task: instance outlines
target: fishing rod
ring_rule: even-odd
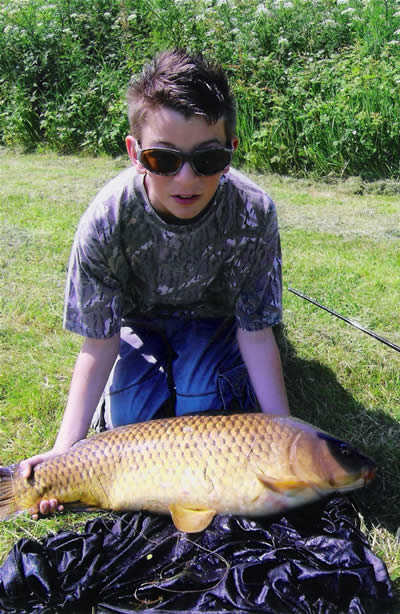
[[[362,326],[362,325],[355,321],[345,317],[331,309],[321,304],[300,292],[294,289],[289,287],[288,290],[299,297],[308,301],[314,305],[324,310],[345,322],[358,329],[391,348],[400,353],[400,347],[385,338],[378,335],[372,331]]]

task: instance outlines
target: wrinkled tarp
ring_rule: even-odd
[[[219,515],[205,532],[190,535],[177,532],[169,517],[140,513],[101,516],[88,522],[82,534],[63,531],[47,537],[40,543],[26,538],[19,540],[0,569],[0,612],[16,614],[48,614],[60,611],[75,614],[95,612],[101,614],[141,612],[158,614],[175,612],[210,614],[230,612],[273,614],[297,613],[304,614],[382,614],[392,597],[390,580],[384,563],[371,551],[366,538],[359,530],[357,513],[347,498],[337,497],[312,506],[305,507],[284,516],[259,520]]]

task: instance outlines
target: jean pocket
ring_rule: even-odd
[[[219,395],[225,410],[254,411],[258,408],[256,397],[250,382],[247,369],[243,363],[220,374],[219,373],[217,381]]]

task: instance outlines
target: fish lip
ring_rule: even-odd
[[[364,481],[364,485],[366,485],[372,481],[376,476],[376,467],[370,467],[361,475],[363,476],[361,476]]]

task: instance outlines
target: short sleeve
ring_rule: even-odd
[[[95,223],[82,220],[77,232],[71,253],[65,293],[64,328],[88,338],[108,338],[118,333],[121,326],[121,286],[119,281],[113,276],[107,255],[107,249]]]
[[[254,263],[248,276],[240,292],[236,305],[236,318],[239,327],[245,330],[253,331],[276,325],[282,320],[282,268],[281,249],[276,210],[274,205],[270,200],[270,203],[257,247]]]

